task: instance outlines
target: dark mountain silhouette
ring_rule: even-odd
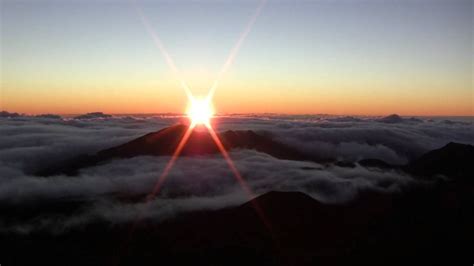
[[[11,113],[7,111],[0,111],[0,118],[15,118],[20,117],[23,115],[16,113]]]
[[[172,155],[187,129],[187,125],[175,125],[153,133],[148,134],[125,144],[99,152],[98,156],[104,158],[117,158],[132,157],[142,155]],[[305,160],[311,159],[310,157],[290,147],[275,141],[270,136],[258,134],[250,130],[246,131],[228,131],[218,134],[221,141],[226,150],[239,149],[254,149],[282,159]],[[182,156],[190,156],[212,154],[218,153],[219,149],[207,130],[194,130],[182,151]]]
[[[389,169],[395,168],[394,167],[394,166],[382,160],[378,159],[368,158],[370,159],[363,159],[359,161],[358,160],[358,164],[364,167],[369,168]]]
[[[109,226],[100,222],[60,234],[36,232],[24,237],[0,232],[3,240],[0,245],[4,255],[2,259],[10,265],[28,265],[36,261],[48,261],[48,265],[106,265],[153,265],[160,264],[183,265],[350,265],[358,264],[373,265],[401,265],[409,258],[422,261],[424,265],[462,259],[470,253],[470,244],[474,236],[472,225],[474,221],[471,206],[472,200],[457,204],[445,205],[443,198],[452,193],[457,196],[463,194],[451,187],[441,187],[437,189],[416,188],[396,194],[361,191],[359,197],[348,203],[339,205],[325,204],[300,192],[268,192],[240,206],[218,210],[187,213],[160,223],[143,219],[131,232],[132,224]],[[256,203],[262,210],[267,221],[266,226],[254,208]]]
[[[187,126],[181,124],[162,129],[156,132],[150,133],[121,145],[100,151],[94,155],[82,155],[55,165],[49,166],[34,173],[40,176],[50,176],[59,174],[74,175],[82,168],[94,166],[114,159],[148,155],[153,156],[167,156],[172,155],[187,130]],[[407,172],[419,177],[427,178],[437,175],[442,175],[458,180],[473,182],[474,167],[471,161],[474,156],[474,145],[460,144],[451,142],[442,148],[428,152],[412,162],[404,166],[390,164],[375,158],[362,159],[357,163],[361,166],[369,168],[378,168],[382,170],[394,169]],[[318,158],[281,143],[273,139],[271,135],[264,133],[258,134],[251,130],[243,131],[228,131],[218,133],[220,140],[227,151],[238,149],[252,149],[272,156],[279,159],[303,161],[311,161],[324,164],[332,163],[338,166],[352,168],[356,166],[352,161],[340,161],[329,158]],[[214,154],[220,153],[208,130],[193,130],[180,156],[194,156]]]
[[[427,152],[418,158],[406,165],[392,165],[382,160],[373,158],[360,160],[358,164],[367,168],[377,168],[383,170],[388,170],[393,169],[403,171],[411,174],[418,178],[431,179],[436,176],[443,176],[455,181],[469,182],[474,183],[474,165],[472,161],[474,157],[474,146],[472,145],[451,142],[441,148]]]
[[[403,118],[396,114],[392,114],[387,116],[386,116],[377,120],[379,122],[391,124],[404,123],[406,122],[411,123],[421,123],[424,121],[422,120],[414,117],[408,118]]]
[[[81,168],[93,166],[115,158],[128,158],[147,155],[158,156],[172,155],[187,130],[187,125],[175,125],[143,136],[119,146],[100,151],[94,155],[83,155],[50,167],[40,170],[36,174],[42,176],[48,176],[60,174],[75,175]],[[226,131],[218,134],[220,140],[227,151],[235,149],[253,149],[270,155],[280,159],[296,160],[317,161],[322,162],[327,160],[308,155],[288,146],[274,140],[271,136],[264,134],[258,134],[249,130],[247,131]],[[188,140],[181,153],[182,156],[192,156],[214,154],[219,153],[218,147],[207,130],[194,130]]]
[[[441,148],[431,151],[423,155],[419,158],[409,164],[406,169],[411,173],[423,177],[430,177],[436,175],[442,175],[460,181],[474,182],[474,146],[471,145],[455,143],[452,142]]]
[[[91,112],[93,113],[89,113],[81,115],[74,117],[74,119],[89,119],[106,118],[110,118],[113,116],[111,115],[105,114],[101,112]]]
[[[398,115],[396,114],[392,114],[385,117],[381,118],[378,120],[379,122],[388,123],[400,123],[404,121],[404,119]]]

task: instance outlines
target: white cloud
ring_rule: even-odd
[[[37,177],[31,174],[36,168],[84,153],[90,153],[125,142],[147,133],[175,123],[178,118],[116,118],[83,121],[60,119],[23,118],[0,120],[0,205],[18,208],[38,204],[38,209],[52,202],[83,202],[84,206],[72,214],[53,214],[13,224],[0,220],[4,229],[26,232],[40,228],[63,230],[99,219],[115,223],[133,220],[144,208],[144,202],[135,200],[150,192],[170,157],[139,157],[117,160],[91,168],[82,169],[78,176]],[[431,149],[438,148],[450,141],[474,144],[471,123],[446,123],[442,121],[390,124],[377,122],[375,118],[364,118],[335,120],[323,117],[253,117],[228,117],[220,119],[219,129],[252,129],[258,131],[266,130],[283,142],[323,157],[335,157],[351,160],[366,158],[378,158],[394,163],[403,163]],[[375,190],[389,193],[401,189],[415,181],[410,177],[399,172],[370,170],[362,167],[346,168],[319,165],[315,163],[280,160],[255,151],[241,150],[230,153],[238,169],[256,195],[272,190],[293,191],[302,191],[324,202],[343,202],[355,198],[360,191]],[[148,217],[155,219],[163,219],[184,211],[221,208],[246,202],[248,198],[219,154],[205,157],[180,158],[171,172],[158,197],[145,212]]]

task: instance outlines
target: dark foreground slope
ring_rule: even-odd
[[[407,167],[407,171],[418,176],[428,178],[438,174],[460,182],[468,182],[474,185],[474,146],[470,145],[455,143],[452,142],[441,148],[431,151],[423,155],[419,158],[412,162]]]
[[[2,234],[0,244],[2,264],[11,265],[211,265],[404,265],[408,262],[416,262],[421,265],[459,265],[472,263],[471,247],[474,236],[473,200],[472,195],[455,187],[442,185],[429,188],[417,188],[394,195],[381,194],[372,192],[362,192],[358,200],[342,205],[326,205],[300,192],[270,192],[240,206],[221,210],[190,213],[159,223],[144,220],[139,223],[114,226],[98,223],[56,235],[38,232],[26,235]],[[266,224],[254,209],[256,203],[264,214]]]

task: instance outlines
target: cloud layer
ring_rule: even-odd
[[[0,206],[15,207],[48,204],[58,202],[80,202],[83,206],[72,214],[55,213],[13,223],[0,219],[4,229],[25,232],[40,229],[59,231],[99,220],[114,223],[131,221],[140,215],[153,219],[165,219],[184,211],[221,208],[241,204],[249,199],[233,176],[226,163],[219,155],[190,158],[181,158],[171,172],[159,195],[147,207],[140,198],[151,190],[170,157],[139,157],[128,159],[115,160],[103,165],[83,169],[77,177],[59,176],[44,178],[30,174],[40,167],[85,153],[94,153],[101,149],[120,144],[152,131],[160,129],[179,121],[180,117],[100,117],[96,119],[59,119],[55,117],[28,117],[0,118]],[[298,148],[322,157],[332,157],[354,161],[365,158],[379,158],[388,162],[402,164],[429,150],[441,147],[451,141],[474,144],[472,121],[466,120],[459,121],[440,119],[393,119],[388,124],[378,118],[317,116],[231,116],[218,118],[218,130],[249,129],[268,132],[279,140]],[[319,165],[314,163],[279,160],[255,151],[241,150],[230,153],[239,171],[256,195],[272,190],[293,191],[302,191],[324,202],[344,202],[355,198],[360,191],[371,190],[383,191],[388,193],[399,190],[415,181],[409,176],[398,172],[370,170],[362,167],[346,168]]]

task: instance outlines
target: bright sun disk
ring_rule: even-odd
[[[214,114],[214,111],[212,105],[210,101],[206,99],[197,99],[193,98],[192,100],[191,98],[190,104],[186,112],[191,121],[191,127],[195,127],[197,125],[205,125],[206,127],[210,127],[210,121]]]

